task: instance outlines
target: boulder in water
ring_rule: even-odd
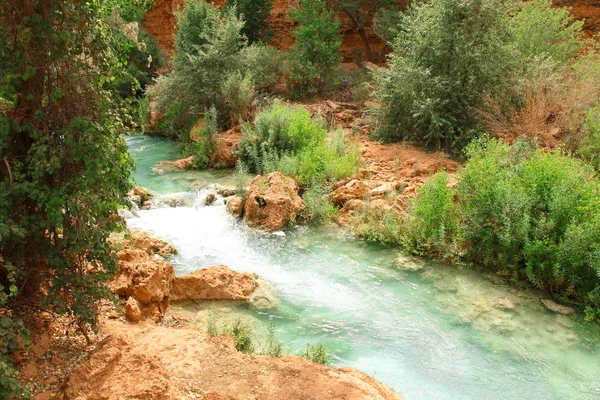
[[[298,194],[298,186],[294,179],[286,177],[279,172],[273,172],[265,176],[258,175],[252,180],[245,204],[244,218],[248,225],[259,227],[271,231],[278,230],[287,225],[292,221],[299,212],[303,210],[305,206],[303,201]]]
[[[233,215],[238,218],[242,217],[244,210],[244,200],[242,197],[238,196],[232,196],[234,197],[230,197],[227,201],[227,210]]]
[[[245,272],[242,273],[233,271],[224,265],[219,265],[195,271],[188,275],[174,278],[170,299],[172,301],[205,300],[237,300],[248,301],[256,286],[255,275]]]
[[[173,162],[173,166],[179,169],[186,170],[193,168],[194,160],[193,156],[191,156],[186,158],[177,160]]]

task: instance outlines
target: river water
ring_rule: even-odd
[[[173,244],[180,252],[172,260],[178,276],[211,265],[224,264],[234,270],[258,273],[276,291],[279,306],[265,310],[239,304],[240,311],[258,320],[264,329],[273,319],[277,335],[290,353],[296,353],[309,343],[322,344],[333,357],[332,365],[354,367],[389,385],[408,400],[431,399],[516,399],[539,400],[566,399],[600,399],[600,327],[584,323],[581,315],[565,316],[547,310],[540,301],[545,295],[528,289],[516,290],[489,273],[466,266],[441,264],[405,257],[397,251],[366,243],[333,226],[318,228],[295,227],[273,234],[255,232],[229,215],[221,201],[211,206],[166,207],[140,212],[140,218],[128,220],[130,226],[151,231]],[[139,185],[150,188],[158,197],[178,193],[193,199],[201,195],[202,181],[233,185],[232,172],[190,171],[153,175],[150,168],[158,161],[177,158],[177,147],[173,142],[155,137],[131,136],[126,140],[138,167],[134,177]]]

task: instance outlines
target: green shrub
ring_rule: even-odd
[[[450,242],[455,239],[458,226],[457,208],[453,201],[457,191],[448,187],[448,173],[442,172],[430,178],[419,190],[417,195],[411,203],[407,211],[407,216],[403,222],[402,243],[405,249],[411,253],[420,255],[429,254],[434,254],[442,255],[450,246]]]
[[[236,350],[241,352],[248,353],[253,353],[255,349],[252,339],[253,333],[246,323],[241,321],[241,319],[237,319],[230,327],[226,329],[224,333],[228,335],[232,335],[234,337],[236,344]]]
[[[295,43],[289,55],[292,93],[295,97],[303,97],[323,93],[334,88],[338,82],[340,74],[339,65],[341,61],[340,48],[342,41],[342,36],[340,32],[340,23],[332,11],[327,10],[325,4],[322,0],[299,0],[299,8],[290,8],[290,20],[300,24],[299,28],[293,31],[295,38]]]
[[[518,142],[511,146],[497,140],[481,139],[471,144],[467,150],[469,161],[459,177],[459,202],[461,213],[460,235],[464,241],[470,258],[503,274],[527,280],[536,286],[567,298],[582,301],[592,299],[600,286],[600,182],[593,175],[591,168],[582,162],[559,151],[546,152],[526,143]],[[595,304],[589,307],[594,310]]]
[[[301,106],[291,106],[275,101],[272,105],[259,113],[255,119],[253,128],[249,123],[245,125],[238,150],[239,155],[249,172],[263,174],[275,171],[279,171],[286,175],[296,178],[300,184],[305,185],[326,180],[340,180],[353,174],[359,165],[360,159],[357,151],[345,145],[341,132],[337,132],[330,143],[326,140],[327,132],[320,122],[313,120],[309,112]]]
[[[294,154],[317,143],[323,142],[326,136],[326,130],[312,119],[310,113],[301,106],[289,106],[279,101],[275,101],[272,105],[262,111],[256,116],[253,127],[249,124],[245,125],[242,138],[239,147],[239,154],[251,173],[264,173],[266,163],[278,160],[287,154]]]
[[[355,234],[370,242],[380,243],[387,246],[402,246],[403,242],[403,218],[397,212],[390,210],[382,211],[380,210],[370,209],[368,201],[361,209],[357,210],[350,220],[351,225]]]
[[[277,83],[279,83],[285,71],[285,59],[281,52],[276,48],[271,46],[260,44],[255,44],[243,49],[243,55],[249,72],[257,90],[262,91],[267,91],[272,90]]]
[[[244,70],[244,60],[242,56],[242,50],[247,41],[241,32],[244,22],[236,16],[233,9],[227,8],[221,12],[216,8],[202,0],[187,1],[184,9],[176,13],[178,27],[175,37],[175,53],[173,57],[173,71],[171,75],[160,77],[152,88],[148,92],[149,98],[155,98],[157,102],[157,112],[164,115],[165,119],[175,132],[178,137],[191,124],[202,117],[205,110],[215,107],[220,118],[220,124],[227,124],[231,109],[222,95],[222,87],[225,81],[234,72]],[[249,82],[242,80],[237,81],[246,86]],[[228,94],[233,90],[229,86]]]
[[[534,63],[538,63],[544,59],[550,59],[559,66],[571,60],[586,46],[582,29],[584,21],[575,21],[568,8],[556,8],[552,6],[552,0],[534,0],[520,4],[520,9],[510,20],[508,26],[515,45],[521,54]]]
[[[483,102],[484,95],[502,99],[510,97],[513,85],[514,58],[509,45],[509,37],[506,20],[507,16],[505,3],[492,0],[441,0],[413,2],[401,21],[400,32],[394,43],[394,50],[389,61],[389,68],[382,69],[378,79],[379,87],[375,96],[381,104],[378,110],[379,124],[376,134],[387,140],[408,140],[432,147],[443,147],[457,154],[475,136],[480,133],[480,123],[474,112]]]
[[[205,113],[206,118],[196,125],[191,132],[195,135],[194,140],[186,137],[183,138],[184,147],[182,152],[186,156],[192,156],[194,169],[202,169],[211,166],[212,158],[216,148],[216,136],[218,132],[217,110],[213,107]]]
[[[324,187],[319,184],[313,184],[307,188],[302,196],[302,198],[306,206],[304,211],[306,219],[317,225],[329,222],[335,219],[338,211],[336,207],[332,205],[326,196],[329,191],[328,188]]]
[[[255,97],[255,90],[251,75],[248,71],[244,76],[240,71],[232,71],[226,75],[222,84],[221,91],[227,106],[230,119],[233,124],[237,124],[242,120],[246,120],[250,115],[250,111],[253,109]]]
[[[268,331],[267,344],[266,354],[270,356],[277,357],[281,357],[283,354],[283,346],[282,342],[277,339],[275,335],[275,329],[272,318],[270,318]]]
[[[227,0],[227,6],[234,7],[239,18],[244,20],[245,22],[242,32],[248,39],[249,44],[253,44],[260,41],[264,42],[268,42],[272,36],[273,32],[267,20],[269,17],[273,4],[273,0]]]
[[[307,344],[305,349],[298,355],[309,360],[313,362],[323,364],[328,366],[332,357],[328,354],[326,352],[323,345],[314,346]]]

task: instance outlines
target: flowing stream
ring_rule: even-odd
[[[188,207],[164,207],[140,212],[140,218],[127,220],[130,226],[151,231],[172,243],[180,252],[172,260],[178,276],[211,265],[224,264],[234,270],[258,273],[275,290],[279,302],[277,308],[261,309],[241,304],[238,311],[259,320],[264,330],[273,318],[277,336],[289,351],[295,354],[309,343],[322,344],[333,357],[332,365],[354,367],[389,385],[408,400],[429,399],[526,399],[530,400],[575,399],[600,399],[600,327],[584,323],[581,315],[564,316],[547,310],[540,301],[545,295],[528,289],[516,290],[492,274],[466,266],[444,265],[402,256],[400,252],[370,244],[354,238],[335,226],[318,228],[294,227],[271,235],[251,230],[228,214],[221,199],[213,206],[200,206],[203,183],[234,184],[231,172],[190,171],[153,175],[150,168],[159,161],[177,158],[176,144],[165,139],[143,136],[130,136],[126,140],[138,167],[134,177],[139,185],[150,188],[158,197],[178,195],[192,200]]]

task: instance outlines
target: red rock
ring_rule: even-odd
[[[271,231],[278,230],[287,225],[293,220],[298,213],[304,209],[304,203],[298,194],[298,186],[294,179],[286,177],[279,172],[273,172],[264,177],[259,175],[251,181],[250,188],[245,204],[245,208],[244,219],[249,225],[259,227]]]
[[[256,284],[254,275],[246,272],[242,273],[233,271],[224,265],[218,265],[193,272],[185,276],[174,277],[173,286],[170,298],[171,301],[204,300],[239,300],[248,301],[250,294],[254,291]]]

